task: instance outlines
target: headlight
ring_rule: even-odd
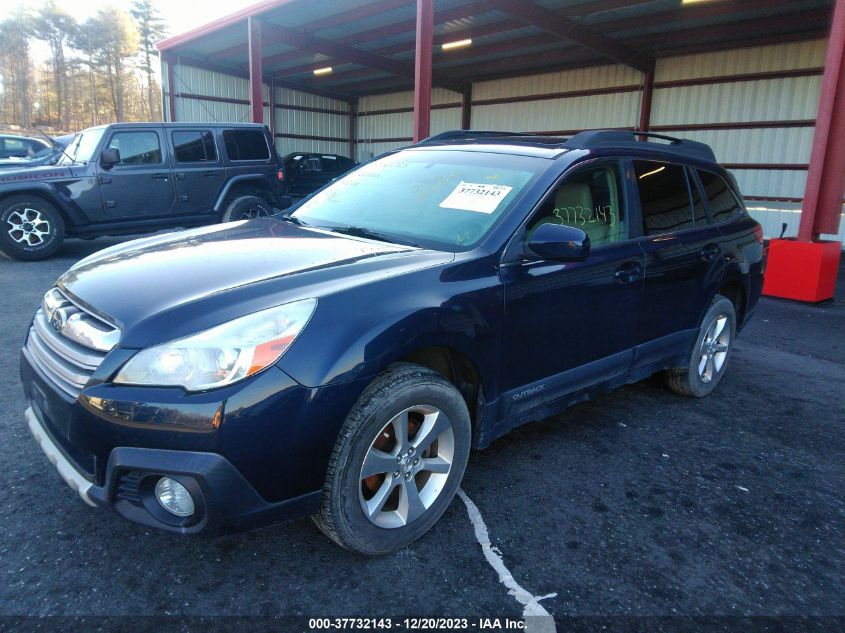
[[[317,299],[306,299],[251,314],[190,336],[143,350],[131,358],[118,373],[113,382],[121,384],[167,386],[181,386],[190,391],[197,391],[225,386],[254,374],[275,363],[289,347],[308,322],[316,307]]]

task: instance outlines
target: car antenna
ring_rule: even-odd
[[[58,143],[51,137],[44,132],[38,125],[34,125],[35,129],[50,142],[53,148],[58,150],[66,157],[72,162],[74,162],[72,158],[65,152],[65,147]]]

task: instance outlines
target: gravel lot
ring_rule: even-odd
[[[652,378],[545,421],[529,424],[472,456],[463,488],[482,513],[492,541],[518,584],[536,596],[552,595],[540,603],[554,616],[832,616],[845,614],[845,309],[842,283],[837,301],[816,306],[766,299],[740,338],[728,374],[714,396],[698,401],[676,397]],[[18,354],[31,315],[56,276],[81,257],[121,240],[69,241],[56,259],[32,264],[0,260],[0,363],[8,377],[0,386],[0,601],[1,615],[386,615],[521,616],[523,607],[508,592],[484,556],[463,503],[457,498],[438,525],[417,544],[384,558],[364,559],[335,547],[306,520],[219,539],[181,538],[134,526],[109,511],[87,508],[65,485],[28,434],[22,416],[25,405],[18,376]]]

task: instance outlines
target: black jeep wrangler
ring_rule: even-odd
[[[148,232],[167,228],[195,226],[272,214],[273,208],[285,206],[279,181],[279,163],[268,128],[255,124],[154,123],[121,123],[86,129],[75,136],[56,165],[20,170],[7,170],[0,175],[0,254],[27,261],[47,258],[59,249],[65,236],[87,238],[108,235]]]

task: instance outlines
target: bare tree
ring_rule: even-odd
[[[65,55],[65,47],[67,42],[77,25],[73,17],[62,10],[56,5],[54,0],[48,0],[38,12],[32,17],[32,34],[38,39],[47,42],[51,50],[53,78],[53,86],[56,98],[57,113],[64,130],[70,129],[70,97],[68,89],[68,76]]]
[[[126,61],[138,52],[138,34],[136,26],[127,12],[113,5],[106,5],[91,19],[93,28],[97,35],[94,58],[106,72],[106,77],[115,118],[118,122],[125,120],[125,85]]]

